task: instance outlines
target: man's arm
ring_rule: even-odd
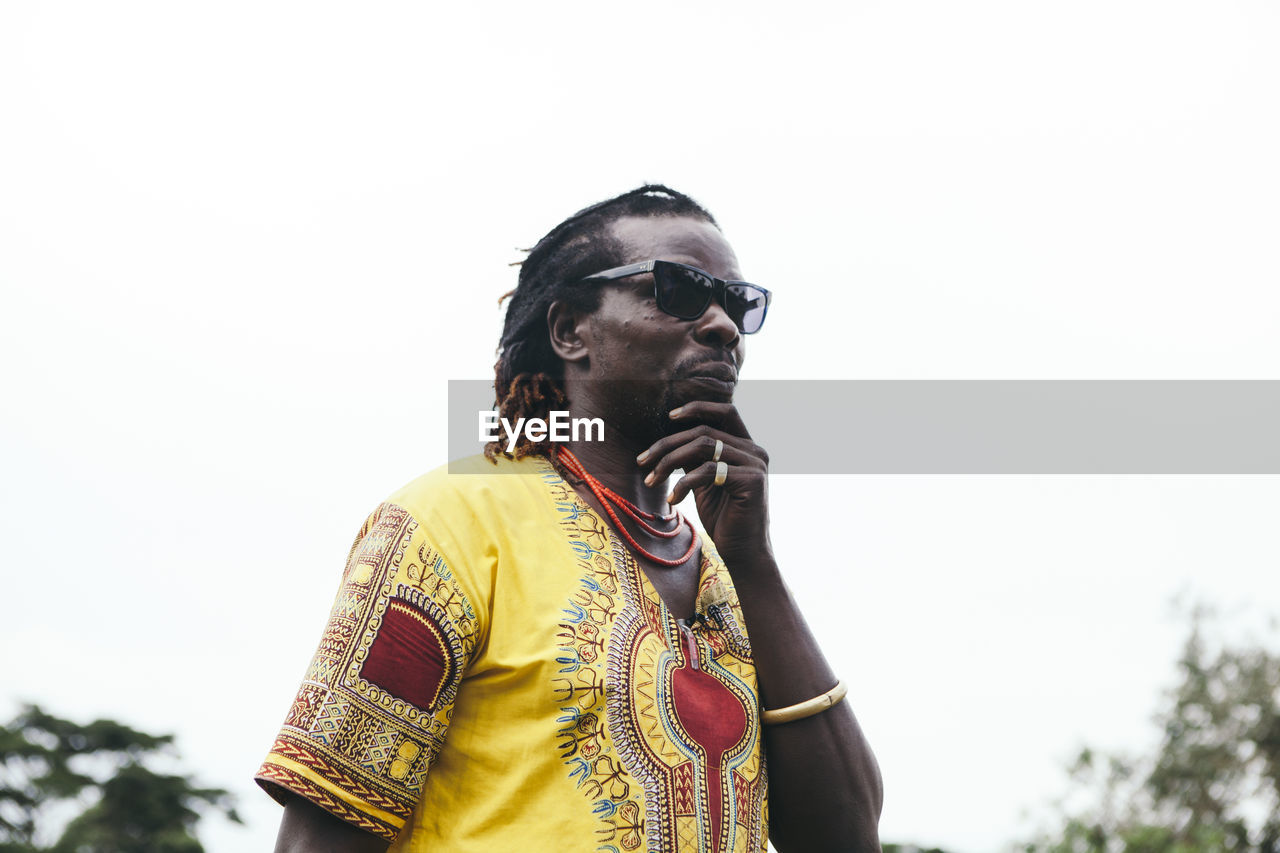
[[[674,486],[670,499],[674,505],[692,491],[702,520],[731,574],[747,624],[762,701],[766,709],[776,710],[822,695],[838,682],[785,584],[769,543],[767,496],[767,453],[753,442],[733,404],[698,401],[672,412],[673,420],[689,422],[691,429],[661,439],[636,460],[643,468],[651,468],[660,483],[678,468],[687,472]],[[879,767],[848,703],[843,703],[805,719],[763,727],[768,766],[770,839],[780,851],[879,851],[878,822],[884,799]],[[727,477],[716,486],[715,442],[723,442],[721,459],[727,466]]]
[[[847,700],[818,714],[788,723],[763,726],[769,773],[770,838],[780,851],[879,851],[878,823],[884,798],[879,767]],[[726,558],[746,619],[763,702],[768,710],[786,707],[823,694],[838,682],[791,596],[771,555],[762,554],[756,561]]]
[[[390,845],[384,839],[362,830],[331,814],[303,797],[293,795],[286,804],[275,847],[275,853],[384,853]]]
[[[321,642],[287,716],[255,778],[271,796],[286,806],[275,848],[279,851],[384,851],[411,819],[430,767],[447,731],[447,721],[478,635],[477,611],[437,552],[427,529],[415,520],[409,510],[393,499],[384,503],[366,520],[352,549]],[[362,731],[374,718],[371,703],[389,709],[377,722],[397,746],[395,753],[374,772],[361,764],[358,751],[341,748],[324,734],[327,726]],[[429,589],[410,575],[419,564],[399,555],[413,554],[438,568],[438,583]],[[350,680],[338,660],[359,661],[360,687]],[[416,707],[433,703],[433,713],[396,713],[401,702]],[[458,613],[447,613],[440,603],[457,602]],[[455,639],[440,644],[441,635]]]

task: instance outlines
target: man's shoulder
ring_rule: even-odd
[[[544,457],[528,457],[517,460],[500,455],[492,460],[479,455],[451,461],[408,482],[389,497],[386,502],[404,507],[416,516],[438,512],[451,507],[476,509],[492,503],[503,503],[529,497],[534,483],[556,474]]]
[[[522,545],[536,553],[540,546],[530,544],[558,529],[553,494],[559,478],[545,457],[514,460],[500,457],[495,461],[476,457],[455,461],[416,478],[389,496],[379,512],[389,511],[403,522],[405,512],[414,524],[414,535],[440,554],[461,579],[472,601],[481,601],[490,584],[487,573],[493,569],[496,553],[516,554]]]

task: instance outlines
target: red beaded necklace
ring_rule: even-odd
[[[646,512],[593,477],[569,450],[557,445],[554,452],[556,458],[567,471],[579,478],[587,485],[611,519],[615,528],[637,552],[655,563],[670,567],[681,565],[689,559],[699,544],[698,535],[691,522],[676,510],[666,516]],[[640,527],[652,535],[666,539],[674,538],[679,532],[681,522],[687,525],[692,535],[689,547],[681,557],[673,560],[657,556],[641,546],[621,522],[612,505],[616,505],[635,520]],[[649,521],[676,522],[675,526],[669,530],[662,530],[653,526]]]

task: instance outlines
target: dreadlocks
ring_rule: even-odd
[[[495,367],[496,402],[499,416],[514,424],[518,418],[545,417],[553,410],[568,407],[563,385],[563,365],[551,347],[546,317],[552,301],[562,301],[574,309],[589,312],[599,307],[600,288],[580,283],[583,277],[627,262],[622,256],[623,247],[609,234],[609,226],[618,219],[637,216],[694,216],[719,227],[713,216],[693,199],[662,184],[648,184],[585,208],[557,225],[530,250],[520,269],[517,287],[511,292]],[[521,434],[513,451],[516,458],[549,451],[550,441],[534,443]],[[492,461],[502,449],[500,441],[486,444],[485,455]]]

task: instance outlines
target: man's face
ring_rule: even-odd
[[[681,320],[660,310],[655,301],[653,275],[645,273],[615,282],[595,285],[601,288],[600,304],[585,327],[590,350],[588,378],[619,418],[639,419],[642,432],[667,430],[669,410],[695,399],[730,402],[745,352],[742,335],[716,299],[696,320]],[[660,216],[623,218],[612,224],[612,235],[624,248],[623,264],[659,259],[689,264],[722,279],[742,279],[735,253],[717,228],[701,218]]]

